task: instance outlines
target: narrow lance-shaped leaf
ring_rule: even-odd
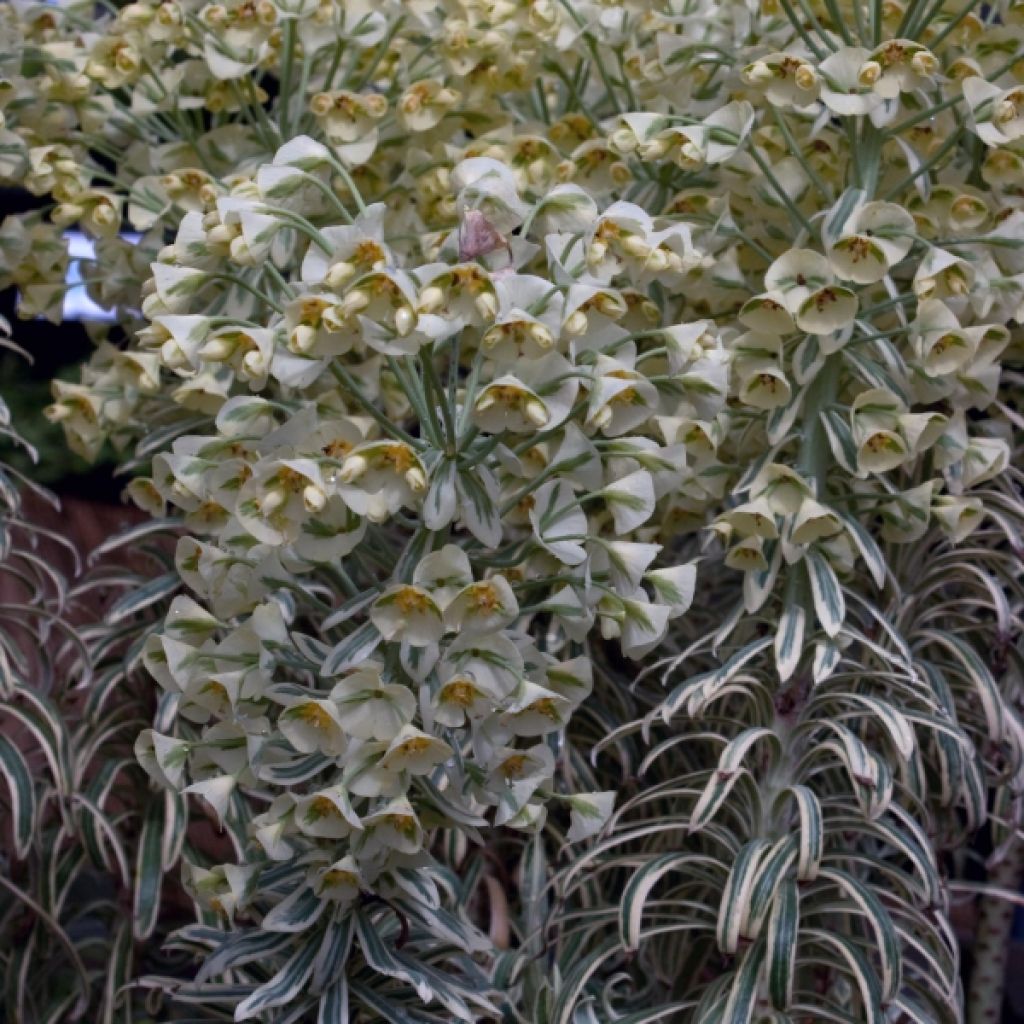
[[[822,628],[828,636],[833,637],[839,632],[845,618],[845,603],[840,585],[834,570],[824,555],[814,549],[809,549],[804,557],[810,583],[816,616]]]
[[[136,861],[133,921],[133,935],[140,941],[150,937],[156,925],[160,909],[159,896],[163,878],[163,866],[162,861],[164,818],[164,801],[160,798],[151,798],[143,820]]]
[[[769,917],[766,938],[767,972],[768,988],[772,1006],[780,1010],[788,1009],[792,1004],[800,910],[799,890],[794,880],[785,880],[776,894]]]
[[[10,823],[13,835],[16,855],[20,858],[27,856],[33,840],[36,815],[36,796],[32,776],[28,765],[18,748],[4,736],[0,735],[0,774],[3,775],[10,793],[11,805]]]

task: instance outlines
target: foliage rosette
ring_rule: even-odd
[[[192,818],[210,814],[235,844],[232,863],[188,855],[185,876],[203,923],[178,934],[181,946],[210,956],[179,997],[240,1019],[627,1021],[962,1020],[946,855],[987,826],[997,863],[1013,851],[1023,781],[1016,634],[1020,614],[1019,347],[1024,291],[1022,12],[1012,3],[551,4],[171,3],[119,7],[97,23],[81,7],[26,7],[4,16],[9,49],[0,168],[55,206],[0,230],[26,315],[55,315],[62,227],[75,223],[97,240],[91,293],[115,313],[78,385],[58,383],[51,412],[78,452],[123,451],[135,503],[181,530],[174,564],[184,587],[158,631],[140,624],[139,650],[163,694],[156,724],[139,736],[135,754],[160,787],[194,795]]]

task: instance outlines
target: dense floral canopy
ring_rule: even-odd
[[[94,328],[96,350],[78,382],[56,381],[50,415],[89,459],[112,443],[132,475],[127,494],[146,512],[181,529],[174,563],[184,589],[137,647],[162,695],[156,723],[137,737],[136,756],[159,787],[196,796],[232,837],[236,858],[220,865],[185,852],[182,872],[204,921],[179,942],[210,957],[186,995],[245,1021],[568,1021],[959,1020],[959,986],[939,857],[992,817],[996,848],[1016,830],[1024,766],[1015,695],[989,660],[1019,599],[1003,549],[1023,550],[1010,460],[1020,419],[1012,400],[1024,307],[1024,7],[1006,2],[790,0],[625,2],[167,1],[163,3],[15,5],[0,10],[0,173],[53,204],[0,226],[0,279],[18,286],[22,316],[61,318],[69,225],[96,240],[88,288],[116,319]]]

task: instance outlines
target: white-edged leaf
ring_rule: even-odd
[[[769,995],[773,1007],[780,1010],[788,1009],[792,1001],[799,922],[799,891],[795,881],[788,879],[781,883],[770,913],[766,935],[767,977]]]
[[[302,990],[311,972],[318,947],[316,942],[304,942],[280,970],[267,982],[255,990],[235,1008],[234,1019],[239,1022],[250,1019],[264,1010],[289,1003]]]
[[[158,919],[160,908],[160,893],[163,877],[162,854],[163,850],[164,804],[163,799],[151,799],[143,820],[136,861],[133,912],[133,936],[141,942],[152,934]]]
[[[654,886],[669,872],[683,870],[689,865],[700,864],[708,866],[721,873],[724,882],[726,870],[724,865],[710,857],[695,853],[669,853],[657,857],[645,864],[632,875],[625,888],[619,910],[619,931],[622,943],[627,951],[636,950],[640,946],[642,921],[645,903]]]
[[[747,908],[744,913],[741,925],[741,936],[751,940],[759,937],[782,879],[788,875],[790,867],[797,858],[799,841],[796,836],[789,834],[777,839],[769,852],[760,862],[753,887],[750,891]]]
[[[349,1006],[349,989],[346,977],[342,974],[327,990],[320,998],[317,1020],[317,1024],[349,1024],[350,1019]]]
[[[752,1019],[757,1000],[763,963],[765,959],[766,947],[764,940],[760,940],[746,950],[734,979],[722,1018],[723,1024],[748,1024]]]
[[[877,587],[881,589],[885,587],[886,567],[885,558],[873,537],[861,523],[853,516],[839,511],[838,515],[843,522],[851,539],[861,555],[869,572]]]
[[[824,849],[824,831],[821,805],[815,793],[808,787],[801,785],[790,786],[786,792],[792,795],[797,804],[800,831],[797,858],[797,878],[801,881],[812,881],[819,871]]]
[[[357,667],[369,658],[382,641],[382,637],[376,626],[371,622],[367,621],[333,648],[324,661],[321,671],[326,676],[337,675],[348,669]]]
[[[129,591],[111,606],[104,619],[107,623],[113,625],[146,608],[174,594],[182,586],[180,576],[176,572],[163,575]]]
[[[806,617],[806,613],[802,605],[793,603],[785,607],[774,638],[774,646],[776,665],[780,681],[785,682],[795,670],[803,653],[803,643]]]
[[[320,899],[309,886],[302,885],[276,905],[263,919],[262,926],[266,931],[294,933],[306,930],[317,921],[327,906],[326,901]]]
[[[822,553],[812,548],[805,553],[805,562],[810,583],[816,616],[822,628],[828,636],[833,637],[839,632],[845,618],[845,603],[839,581],[831,565]]]
[[[28,764],[17,747],[4,736],[0,734],[0,773],[4,778],[10,791],[11,803],[10,823],[16,856],[21,859],[27,856],[32,844],[36,814],[36,796],[31,772]]]
[[[854,982],[860,996],[857,1021],[866,1024],[883,1024],[885,1016],[881,1008],[880,988],[877,976],[860,949],[846,937],[821,929],[805,929],[803,933],[807,938],[836,953]],[[829,956],[830,961],[836,961],[836,956]]]
[[[757,876],[758,867],[771,848],[771,844],[765,839],[758,838],[749,841],[741,848],[734,861],[721,898],[716,929],[716,939],[720,952],[727,954],[735,954],[739,947],[742,924],[749,910],[749,898]]]
[[[891,917],[877,896],[864,884],[846,872],[826,866],[819,874],[819,881],[830,881],[842,891],[856,906],[860,914],[867,919],[872,931],[881,968],[880,981],[882,1002],[890,1002],[900,989],[902,974],[902,961],[899,943]]]

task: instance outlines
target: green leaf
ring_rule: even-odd
[[[773,643],[772,637],[764,637],[753,641],[734,653],[719,668],[690,677],[676,687],[661,705],[661,717],[667,724],[684,702],[688,702],[687,712],[690,716],[694,716],[701,701],[727,683],[749,662]],[[742,615],[742,604],[738,611]]]
[[[740,850],[733,864],[721,898],[716,931],[716,940],[721,953],[734,954],[738,951],[742,925],[750,910],[750,894],[756,880],[759,866],[771,847],[769,840],[757,838],[747,842]]]
[[[164,800],[151,798],[143,820],[136,861],[133,913],[133,936],[140,941],[145,940],[153,933],[158,919],[160,907],[160,892],[163,875],[162,854],[163,850]]]
[[[757,1000],[761,972],[765,957],[766,944],[764,940],[760,940],[747,949],[736,975],[722,1016],[723,1024],[750,1024]]]
[[[105,617],[106,623],[113,625],[146,608],[173,595],[183,585],[176,571],[158,577],[140,586],[130,590],[111,606]]]
[[[25,707],[20,703],[8,703],[0,705],[0,709],[20,721],[36,740],[45,756],[55,785],[62,794],[70,793],[72,775],[68,737],[63,719],[59,711],[50,699],[28,688],[21,688],[18,692],[19,700],[31,706]]]
[[[114,1024],[116,1012],[122,997],[122,988],[132,980],[133,950],[131,923],[125,919],[118,927],[110,952],[110,959],[105,965],[105,977],[102,1010],[103,1008],[102,1024]]]
[[[343,973],[335,983],[331,985],[320,999],[317,1020],[317,1024],[349,1024],[350,1019],[349,1008],[349,991],[347,981]]]
[[[812,548],[805,553],[805,562],[811,587],[816,616],[826,634],[831,637],[836,636],[843,624],[845,616],[845,603],[840,585],[833,568],[826,558],[817,550]]]
[[[321,671],[326,676],[334,676],[359,665],[370,657],[382,641],[381,635],[372,622],[367,621],[333,648],[324,661]]]
[[[386,945],[377,925],[364,914],[358,912],[355,916],[356,934],[368,966],[379,973],[405,982],[414,988],[420,1000],[425,1003],[430,1001],[436,994],[430,982],[422,972],[399,960]]]
[[[335,912],[335,916],[327,925],[315,963],[311,983],[313,991],[320,991],[333,978],[345,972],[351,949],[354,935],[354,923],[352,915],[345,908]]]
[[[773,1007],[780,1010],[787,1009],[792,1002],[799,920],[799,891],[794,880],[786,880],[781,885],[772,907],[766,937],[768,990]]]
[[[820,415],[820,421],[828,439],[833,456],[841,468],[851,477],[859,476],[857,454],[857,449],[848,425],[842,419],[837,412],[825,410]]]
[[[786,834],[775,841],[770,852],[760,862],[753,887],[750,891],[747,910],[741,923],[741,934],[748,939],[755,939],[759,937],[764,921],[773,905],[773,901],[781,881],[797,858],[798,840],[796,836]]]
[[[774,646],[776,665],[780,681],[785,682],[795,670],[803,653],[803,644],[806,616],[803,606],[798,604],[792,604],[785,607],[775,635]]]
[[[944,648],[959,664],[973,688],[985,717],[989,739],[997,743],[1002,741],[1006,729],[1004,702],[991,672],[970,644],[955,634],[943,633],[930,629],[924,629],[919,632],[920,639]]]
[[[788,793],[795,799],[798,809],[800,828],[797,856],[797,876],[800,881],[812,881],[817,875],[821,862],[824,846],[824,831],[821,806],[816,794],[808,787],[801,785],[790,786],[780,797],[781,801]]]
[[[0,734],[0,772],[5,778],[11,797],[11,814],[10,819],[16,856],[20,858],[26,857],[32,845],[36,815],[36,796],[30,769],[20,751],[4,736]]]
[[[617,936],[606,940],[595,950],[578,961],[568,973],[558,991],[555,999],[551,1017],[551,1024],[569,1024],[572,1020],[580,996],[587,983],[607,960],[621,953],[621,947]]]
[[[173,790],[164,790],[165,811],[161,853],[161,863],[164,871],[169,871],[179,859],[186,836],[188,822],[186,801],[183,795]]]
[[[844,936],[820,929],[803,929],[806,938],[837,953],[851,976],[860,994],[861,1012],[856,1019],[864,1024],[883,1024],[885,1016],[881,1008],[881,1000],[878,979],[860,949]]]
[[[428,530],[435,531],[445,529],[456,515],[457,507],[457,496],[455,487],[456,465],[454,460],[443,456],[431,470],[429,487],[423,505],[423,523]]]
[[[832,246],[842,236],[844,227],[846,223],[855,210],[867,200],[868,194],[864,189],[854,186],[850,186],[844,190],[832,207],[822,226],[822,241],[827,246]]]
[[[203,962],[196,976],[196,981],[201,984],[230,970],[234,970],[254,961],[272,962],[274,957],[284,952],[293,942],[292,935],[253,929],[240,932],[227,933],[215,950]]]
[[[311,972],[318,947],[317,942],[307,941],[302,943],[293,955],[273,977],[254,991],[234,1009],[234,1021],[243,1021],[253,1018],[264,1010],[283,1005],[289,1002],[301,992]]]
[[[886,563],[884,555],[875,540],[863,525],[853,516],[843,512],[838,512],[839,517],[843,522],[850,537],[860,553],[870,574],[876,585],[880,589],[884,588],[886,576]]]
[[[902,960],[896,932],[889,914],[875,894],[865,885],[846,872],[835,868],[822,868],[818,880],[832,882],[852,901],[871,926],[881,967],[881,997],[883,1002],[890,1002],[900,989],[902,973]]]
[[[294,933],[306,930],[316,922],[326,908],[327,903],[319,898],[309,886],[301,885],[273,908],[263,919],[262,926],[265,930],[276,932]]]
[[[670,853],[654,858],[634,873],[625,888],[619,910],[619,932],[623,946],[628,952],[639,948],[644,907],[649,894],[662,877],[670,872],[698,864],[710,865],[725,878],[726,867],[714,858],[696,853]]]
[[[180,528],[182,524],[182,519],[178,517],[169,517],[146,520],[114,534],[105,540],[90,552],[89,557],[90,561],[94,561],[122,547],[135,544],[143,538],[151,534],[165,531],[170,532]]]

